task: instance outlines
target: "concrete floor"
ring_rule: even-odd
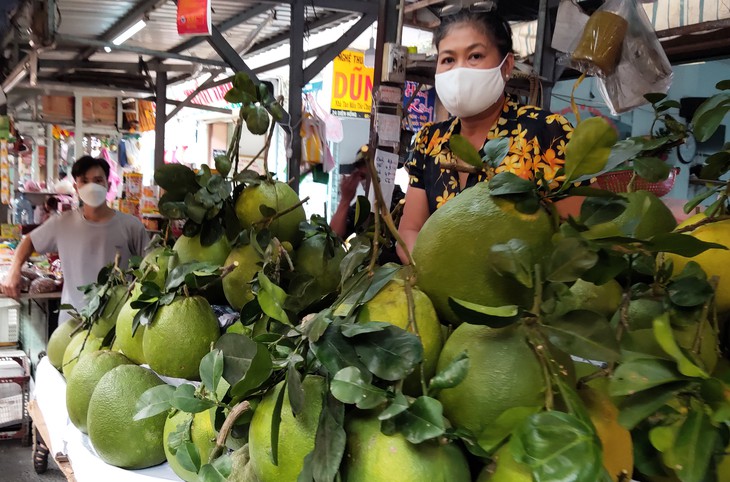
[[[38,474],[34,471],[32,456],[32,447],[22,447],[20,441],[14,440],[0,440],[0,469],[1,473],[0,478],[3,482],[59,482],[66,481],[66,478],[56,465],[54,460],[49,456],[48,463],[48,470],[42,474]]]

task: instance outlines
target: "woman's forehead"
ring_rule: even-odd
[[[482,29],[477,27],[471,22],[461,22],[450,26],[441,40],[438,47],[439,52],[445,48],[457,46],[464,47],[477,43],[486,45],[488,47],[494,47],[492,40]]]
[[[106,176],[104,170],[99,166],[94,166],[90,168],[80,177],[82,177],[86,179],[92,179],[100,177],[105,178],[106,178]]]

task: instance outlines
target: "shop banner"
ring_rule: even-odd
[[[371,110],[374,69],[365,67],[363,52],[343,51],[333,60],[333,71],[331,113],[342,117],[361,118],[369,118]]]
[[[426,124],[434,121],[435,117],[435,110],[436,96],[434,87],[427,90],[422,90],[418,92],[408,107],[407,112],[407,124],[409,129],[415,132],[419,130]],[[417,83],[406,81],[403,98],[403,104],[404,108],[418,87]]]
[[[8,149],[7,139],[0,139],[0,202],[5,205],[9,205],[10,201],[10,181],[9,172]]]
[[[178,34],[183,35],[211,35],[212,31],[211,20],[211,0],[178,0],[177,19],[177,24]]]

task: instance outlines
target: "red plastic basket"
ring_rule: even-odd
[[[598,188],[617,193],[627,192],[627,187],[634,173],[634,170],[622,170],[603,174],[597,177],[594,186]],[[673,168],[670,172],[666,180],[658,182],[649,182],[642,178],[637,176],[634,183],[634,191],[642,190],[648,191],[654,194],[659,198],[669,193],[673,187],[680,168]]]

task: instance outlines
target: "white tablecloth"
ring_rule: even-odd
[[[36,371],[35,389],[32,396],[36,401],[45,421],[50,437],[49,443],[54,453],[62,453],[68,456],[78,482],[131,482],[176,481],[181,480],[166,463],[143,470],[126,470],[106,464],[96,454],[87,435],[79,431],[69,420],[66,405],[66,384],[64,378],[50,363],[45,356],[39,364]]]

